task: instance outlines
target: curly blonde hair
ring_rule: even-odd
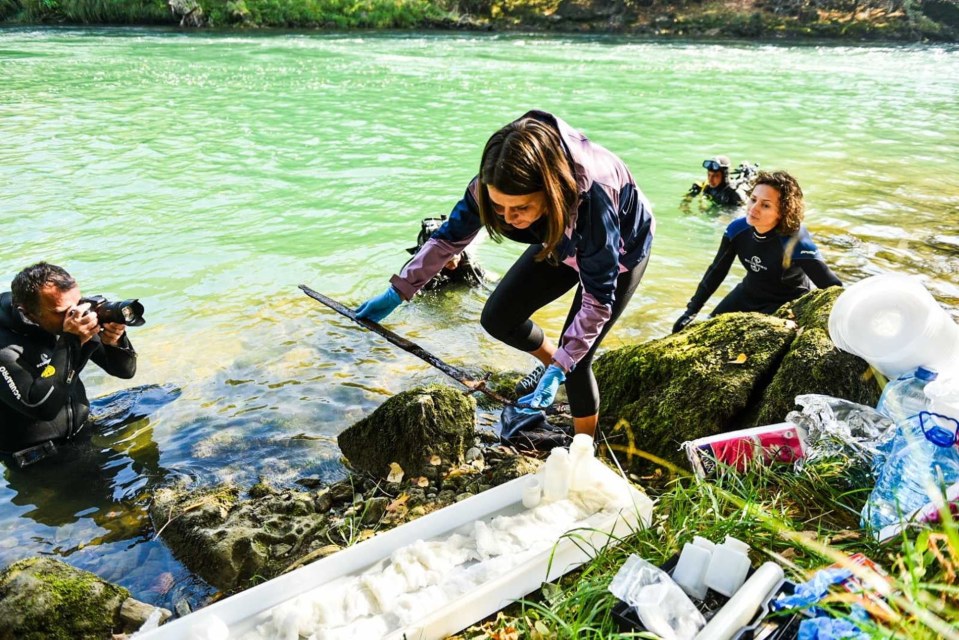
[[[763,184],[776,189],[780,196],[779,207],[780,220],[774,230],[779,235],[789,236],[798,232],[804,219],[805,205],[803,192],[795,178],[785,171],[760,171],[757,175],[753,187]]]

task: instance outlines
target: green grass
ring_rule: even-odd
[[[953,629],[959,619],[959,528],[951,518],[932,529],[910,530],[882,546],[859,528],[859,513],[870,491],[858,466],[843,460],[822,460],[793,473],[789,468],[756,469],[741,475],[730,474],[715,482],[700,482],[686,475],[663,483],[649,494],[657,499],[652,525],[625,538],[619,545],[600,550],[592,562],[502,612],[498,618],[464,631],[460,638],[577,638],[634,638],[650,636],[620,633],[610,615],[616,600],[607,590],[609,582],[631,552],[660,565],[697,534],[719,542],[728,534],[749,542],[754,566],[771,559],[785,567],[789,579],[802,582],[815,571],[861,551],[885,569],[893,586],[887,598],[891,615],[866,630],[877,638],[958,638],[959,633]],[[842,616],[848,603],[836,595],[827,607]]]

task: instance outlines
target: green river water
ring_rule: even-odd
[[[97,438],[88,458],[34,472],[6,469],[0,483],[0,566],[30,555],[53,554],[129,588],[142,600],[170,607],[179,598],[199,606],[212,591],[169,556],[144,514],[151,487],[168,482],[252,484],[260,475],[280,485],[309,474],[333,481],[343,475],[334,437],[393,394],[416,384],[445,381],[442,374],[308,300],[295,286],[303,282],[351,306],[382,290],[414,241],[422,216],[447,214],[476,170],[482,146],[494,130],[532,107],[551,110],[624,158],[653,205],[658,225],[652,260],[641,288],[605,345],[611,347],[663,336],[686,304],[733,214],[682,213],[679,200],[692,181],[703,179],[702,159],[719,153],[794,172],[808,195],[807,223],[828,261],[845,283],[888,270],[920,275],[941,303],[959,316],[959,47],[718,44],[518,35],[210,34],[98,29],[0,31],[0,291],[25,266],[41,258],[63,265],[78,279],[84,292],[143,299],[148,325],[130,331],[141,359],[136,383],[173,383],[183,394],[150,418]],[[391,315],[386,324],[453,364],[526,370],[532,361],[489,339],[478,324],[486,292],[458,291],[423,298]],[[502,274],[523,247],[486,241],[477,252],[487,270]],[[92,397],[125,386],[92,367],[84,375]],[[536,317],[556,336],[568,304],[559,302]],[[726,286],[743,277],[736,265]]]

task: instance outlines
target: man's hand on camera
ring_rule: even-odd
[[[99,332],[98,318],[95,313],[90,313],[90,303],[83,303],[70,308],[66,313],[63,325],[63,332],[73,334],[79,337],[81,344],[84,344]]]
[[[118,346],[121,339],[125,332],[125,325],[121,323],[103,323],[100,336],[103,344],[111,346]]]

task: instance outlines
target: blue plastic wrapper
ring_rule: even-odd
[[[846,619],[836,619],[828,617],[819,617],[803,620],[800,625],[797,640],[867,640],[870,636],[865,633],[854,623]]]
[[[806,582],[797,585],[792,595],[781,595],[771,603],[772,609],[777,610],[789,608],[806,608],[822,600],[826,595],[830,587],[843,582],[852,576],[852,572],[848,569],[828,568],[816,572],[811,579]]]

